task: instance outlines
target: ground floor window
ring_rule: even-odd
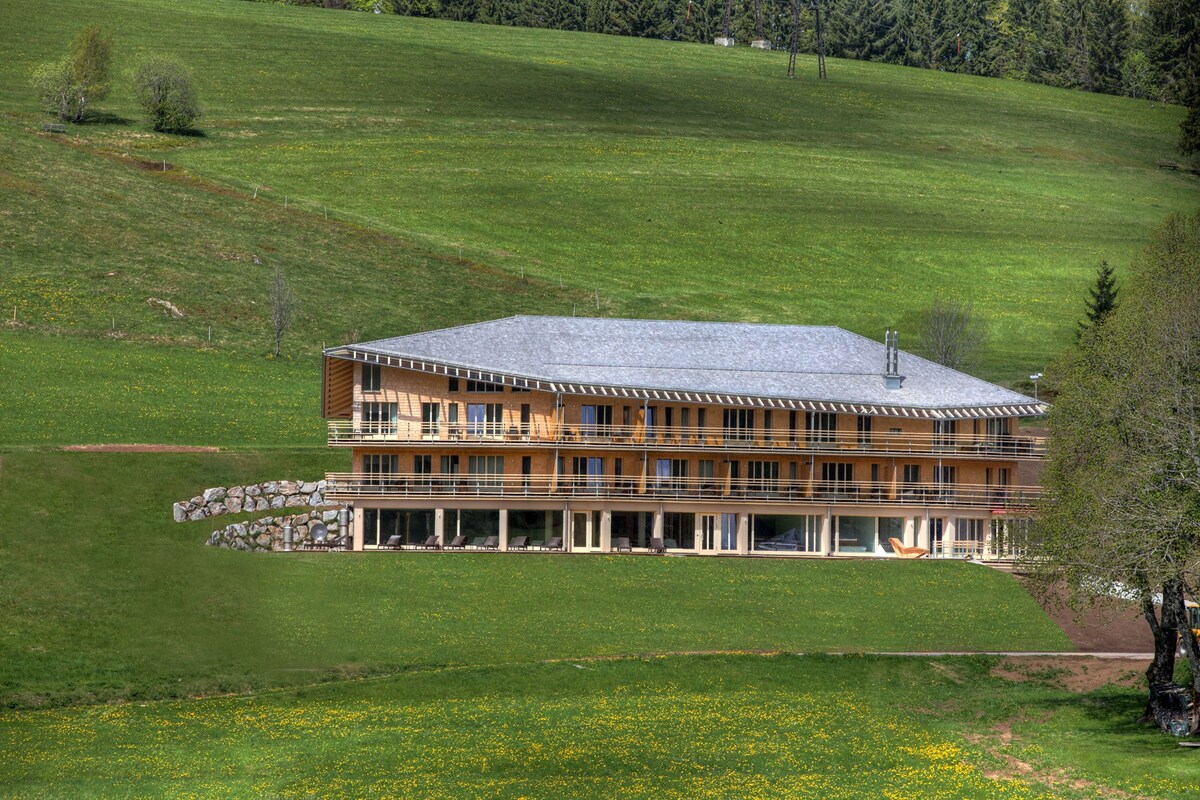
[[[653,513],[636,511],[613,511],[611,517],[611,535],[614,547],[618,538],[628,538],[632,547],[646,547],[652,534],[653,526]]]
[[[990,547],[992,554],[1001,557],[1021,557],[1025,555],[1030,533],[1032,526],[1032,520],[1027,518],[997,518],[991,520],[990,529],[991,534]]]
[[[769,552],[819,552],[822,517],[815,515],[764,515],[754,514],[750,521],[750,550]]]
[[[406,545],[420,545],[425,543],[428,537],[435,534],[435,511],[431,509],[383,509],[365,508],[363,512],[363,540],[365,546],[378,546],[388,544],[392,536],[399,536],[399,543]]]
[[[888,553],[894,552],[890,542],[893,538],[904,544],[905,518],[894,518],[880,517],[878,521],[878,539],[881,549]]]
[[[453,509],[446,509],[444,522],[445,526],[444,536],[450,541],[457,535],[465,536],[468,544],[481,545],[488,536],[499,536],[499,510]]]
[[[510,542],[515,536],[527,536],[530,545],[536,547],[544,545],[554,538],[563,538],[563,512],[559,510],[509,510],[508,515],[508,537]]]
[[[955,540],[953,544],[953,555],[957,557],[967,557],[976,558],[981,557],[984,543],[984,520],[960,518],[955,520]]]
[[[683,513],[665,512],[663,516],[663,534],[664,544],[667,549],[695,549],[695,534],[696,516],[692,513]]]
[[[837,552],[874,553],[876,544],[876,518],[872,517],[846,516],[837,516],[834,521]]]
[[[722,514],[720,517],[720,538],[721,544],[720,549],[724,551],[737,551],[738,519],[738,515],[734,514]]]

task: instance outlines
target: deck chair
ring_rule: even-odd
[[[480,544],[481,549],[489,549],[494,550],[498,549],[499,543],[499,537],[495,535],[485,537],[481,545]]]
[[[402,549],[403,543],[403,537],[398,534],[390,535],[385,544],[384,547],[390,549]]]
[[[441,546],[439,541],[437,535],[429,535],[421,547],[425,549],[441,550]]]
[[[508,542],[508,549],[513,550],[526,550],[529,546],[529,537],[523,535],[514,537]]]
[[[450,544],[445,545],[445,549],[464,549],[467,542],[467,537],[464,535],[456,535]]]
[[[545,550],[563,550],[563,539],[560,535],[552,538],[545,545]]]
[[[632,552],[631,541],[629,537],[618,537],[615,541],[615,550],[618,552]]]
[[[887,540],[892,547],[898,558],[913,559],[919,558],[930,554],[927,549],[919,547],[910,547],[903,545],[901,541],[894,537],[892,537]]]
[[[649,541],[649,551],[655,553],[665,553],[665,546],[662,538],[652,537]]]

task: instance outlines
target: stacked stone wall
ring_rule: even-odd
[[[173,507],[173,517],[176,522],[200,520],[220,515],[304,507],[326,507],[336,505],[325,500],[326,481],[273,481],[242,486],[208,488],[195,497],[175,503]]]
[[[341,535],[336,510],[314,511],[293,515],[274,517],[267,517],[247,522],[234,523],[211,533],[207,545],[245,551],[279,551],[283,549],[283,527],[290,524],[293,528],[293,548],[301,549],[309,543],[312,524],[319,522],[324,523],[328,530],[327,540]]]

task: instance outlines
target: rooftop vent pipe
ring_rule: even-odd
[[[898,332],[886,328],[885,333],[886,365],[884,378],[887,390],[897,390],[901,388],[904,378],[899,374],[898,365]]]

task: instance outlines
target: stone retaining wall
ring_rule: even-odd
[[[322,522],[327,526],[329,539],[341,535],[336,510],[319,510],[288,516],[266,517],[249,522],[234,523],[212,533],[208,540],[207,545],[246,551],[282,551],[283,526],[289,524],[293,526],[293,548],[298,548],[309,540],[309,527],[316,522]]]
[[[301,507],[328,507],[336,505],[325,500],[326,481],[322,480],[316,482],[296,481],[274,481],[243,486],[209,488],[193,498],[175,503],[173,507],[173,517],[176,522],[199,520],[224,514],[264,511]]]

